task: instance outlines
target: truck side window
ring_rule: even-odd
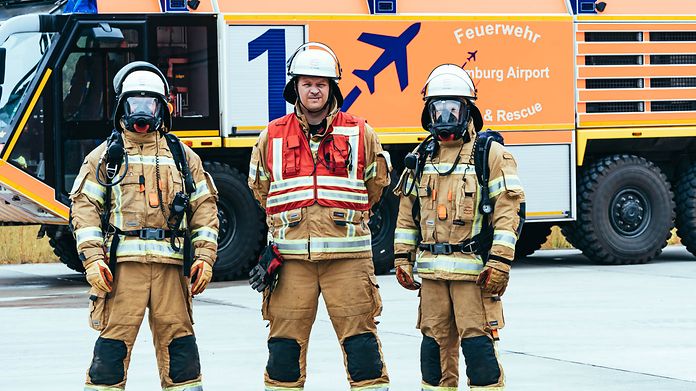
[[[42,181],[46,179],[46,172],[44,151],[45,147],[45,128],[45,115],[44,106],[50,89],[44,88],[40,96],[34,105],[29,107],[31,111],[23,128],[9,158],[9,162],[21,169],[31,174]]]
[[[83,29],[72,52],[68,57],[62,70],[63,110],[63,120],[68,121],[88,121],[105,120],[109,118],[114,98],[111,86],[111,81],[116,72],[127,63],[136,60],[134,51],[138,44],[138,31],[130,29],[121,29],[122,39],[112,39],[108,41],[95,39],[92,33],[93,27]]]
[[[207,32],[205,26],[157,26],[157,65],[167,77],[171,88],[170,95],[171,102],[174,107],[173,117],[209,117],[210,113],[209,100],[209,83],[208,66],[209,56],[207,44]]]
[[[62,67],[62,124],[63,139],[61,155],[63,164],[59,169],[63,176],[63,192],[66,193],[71,188],[85,156],[105,139],[112,127],[111,122],[115,100],[112,81],[117,71],[130,62],[142,58],[141,38],[139,29],[130,26],[115,24],[111,24],[109,32],[99,30],[100,26],[91,25],[82,29]]]

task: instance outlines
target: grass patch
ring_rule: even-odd
[[[547,239],[547,241],[542,245],[541,249],[562,249],[573,248],[573,246],[566,240],[561,231],[559,226],[553,226],[551,233]],[[677,236],[676,229],[673,229],[671,237],[668,241],[668,245],[681,244],[680,238]]]
[[[35,239],[39,229],[39,225],[28,225],[26,226],[4,226],[0,227],[0,260],[0,264],[46,263],[50,263],[59,262],[59,259],[54,255],[47,236],[41,239]]]

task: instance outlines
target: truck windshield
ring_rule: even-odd
[[[2,86],[0,98],[0,144],[5,144],[11,132],[10,127],[21,103],[29,99],[29,87],[36,73],[38,64],[47,48],[50,38],[47,34],[37,33],[23,33],[10,36],[3,46],[7,51],[5,69],[5,82]]]

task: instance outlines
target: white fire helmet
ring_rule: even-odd
[[[162,108],[161,113],[161,124],[165,127],[167,131],[171,129],[171,115],[167,106],[169,101],[169,86],[165,77],[161,71],[155,66],[147,62],[141,61],[136,61],[128,64],[119,70],[115,76],[113,82],[114,91],[116,96],[116,101],[115,110],[113,116],[114,127],[119,128],[123,116],[126,112],[127,98],[136,97],[148,96],[156,98]]]
[[[424,129],[428,130],[428,125],[432,122],[428,107],[430,102],[440,97],[449,97],[464,98],[470,109],[470,115],[474,122],[474,126],[477,132],[483,127],[483,120],[480,112],[474,103],[477,97],[475,85],[470,75],[463,69],[459,66],[454,64],[442,64],[433,69],[426,81],[425,85],[422,92],[425,103],[421,119],[422,125]]]
[[[291,78],[286,85],[283,94],[284,98],[288,103],[295,104],[297,99],[296,86],[296,81],[299,76],[307,76],[324,77],[329,79],[331,94],[336,97],[339,108],[343,101],[343,97],[338,87],[337,82],[341,77],[341,67],[337,57],[330,47],[324,44],[317,42],[307,42],[299,47],[288,60],[287,65],[287,75]]]

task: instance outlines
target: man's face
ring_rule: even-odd
[[[329,97],[329,92],[330,88],[328,79],[323,77],[303,76],[299,76],[297,83],[298,94],[302,104],[306,108],[311,111],[317,111],[322,109],[325,105]]]

